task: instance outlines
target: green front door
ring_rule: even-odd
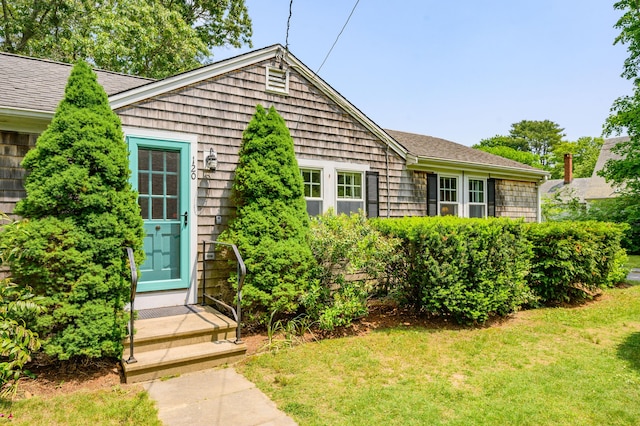
[[[140,277],[137,292],[180,289],[187,288],[189,284],[188,272],[190,211],[189,206],[189,144],[175,141],[167,141],[135,137],[128,137],[130,151],[134,185],[138,192],[138,199],[144,223],[145,236],[144,245],[146,260],[140,268]]]

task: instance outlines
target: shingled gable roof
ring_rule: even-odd
[[[388,134],[398,141],[409,153],[408,164],[412,163],[416,165],[442,167],[446,164],[454,165],[461,170],[476,169],[483,169],[487,171],[507,171],[540,179],[548,175],[548,172],[508,159],[465,146],[454,142],[439,138],[423,135],[393,130],[385,130]]]
[[[628,136],[620,137],[606,139],[602,147],[592,175],[589,187],[584,197],[589,200],[612,198],[618,195],[615,188],[602,177],[598,175],[598,172],[603,169],[608,160],[617,160],[622,158],[622,156],[613,152],[612,153],[612,148],[620,142],[625,142],[629,140]]]
[[[73,65],[53,61],[0,52],[0,125],[4,123],[17,129],[27,131],[42,131],[51,119],[60,101],[63,97],[66,84]],[[146,84],[155,80],[100,70],[95,70],[99,82],[108,94],[112,94]]]
[[[21,109],[48,112],[54,112],[64,94],[64,90],[73,65],[6,53],[0,53],[0,82],[0,107]],[[146,84],[155,80],[100,70],[94,70],[98,76],[98,81],[109,95]]]

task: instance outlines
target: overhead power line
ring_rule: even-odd
[[[288,41],[289,37],[290,23],[292,15],[292,8],[293,0],[290,0],[289,11],[289,15],[287,21],[286,35],[285,42],[285,50],[288,51],[289,42]]]
[[[349,22],[355,10],[358,5],[360,0],[356,0],[356,1],[347,19],[339,33],[336,38],[334,42],[317,71],[316,70],[316,74],[318,74],[329,57],[337,43],[339,39]]]

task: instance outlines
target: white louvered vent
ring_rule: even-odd
[[[266,90],[272,92],[283,94],[288,94],[289,90],[289,74],[288,70],[283,70],[279,68],[267,66],[266,69]]]

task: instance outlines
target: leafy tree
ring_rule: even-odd
[[[238,247],[245,261],[248,271],[243,290],[243,302],[258,321],[266,321],[271,312],[292,313],[298,309],[301,297],[309,285],[310,272],[313,266],[313,257],[308,243],[309,221],[304,197],[302,180],[293,149],[293,141],[283,119],[272,106],[267,112],[262,106],[258,105],[255,114],[244,132],[233,187],[237,210],[237,215],[220,238],[235,243]]]
[[[489,138],[481,140],[479,144],[472,146],[475,148],[486,148],[507,147],[517,151],[524,152],[530,152],[528,144],[524,139],[518,139],[511,136],[496,135],[496,136]]]
[[[553,160],[552,179],[558,179],[564,177],[564,155],[570,152],[573,156],[573,176],[576,178],[584,178],[591,177],[595,168],[604,140],[601,138],[583,137],[574,142],[563,141],[556,145],[553,151]]]
[[[63,360],[78,357],[121,356],[122,340],[126,333],[126,316],[123,308],[129,297],[129,272],[123,248],[129,246],[134,248],[138,263],[143,259],[142,242],[144,231],[135,192],[131,189],[128,154],[119,119],[109,106],[106,93],[97,82],[96,76],[87,63],[80,61],[73,68],[62,99],[48,128],[37,140],[36,147],[27,153],[22,164],[29,172],[25,181],[26,197],[17,204],[14,212],[24,218],[20,226],[7,225],[2,234],[3,244],[14,248],[8,258],[14,280],[21,287],[31,286],[37,296],[43,296],[47,312],[37,318],[36,329],[45,340],[45,353]]]
[[[251,23],[244,0],[23,0],[0,0],[2,7],[0,23],[0,50],[67,62],[84,59],[96,66],[103,69],[149,77],[160,78],[197,67],[208,60],[212,55],[211,49],[216,46],[230,45],[238,47],[246,43],[251,45],[250,38],[252,34]]]
[[[611,109],[611,113],[605,124],[605,135],[628,133],[629,141],[616,144],[611,151],[623,157],[618,160],[609,160],[603,170],[599,172],[607,181],[624,188],[630,194],[640,197],[640,182],[637,178],[640,174],[640,91],[638,73],[640,66],[640,4],[634,0],[622,0],[614,3],[614,8],[623,12],[623,14],[614,27],[621,31],[614,43],[626,44],[629,56],[624,62],[624,68],[622,76],[634,83],[634,93],[629,96],[623,96],[615,100]]]
[[[543,165],[550,165],[548,156],[552,151],[556,145],[560,143],[565,134],[563,133],[564,129],[559,127],[559,125],[549,120],[537,121],[523,120],[512,125],[510,132],[510,136],[515,139],[521,139],[527,142],[528,147],[528,151],[539,156]]]
[[[475,146],[476,149],[516,161],[538,168],[542,168],[542,165],[540,161],[540,157],[531,153],[517,150],[508,146]]]
[[[539,121],[523,120],[517,123],[512,123],[509,136],[497,135],[491,138],[481,140],[479,144],[472,146],[507,158],[514,159],[515,154],[510,150],[498,150],[488,151],[483,148],[488,148],[507,147],[513,150],[530,153],[537,157],[537,162],[533,157],[525,156],[519,157],[526,161],[516,160],[530,165],[539,162],[545,170],[551,170],[554,164],[554,159],[551,154],[555,146],[559,144],[564,136],[562,128],[557,124],[549,120]]]

